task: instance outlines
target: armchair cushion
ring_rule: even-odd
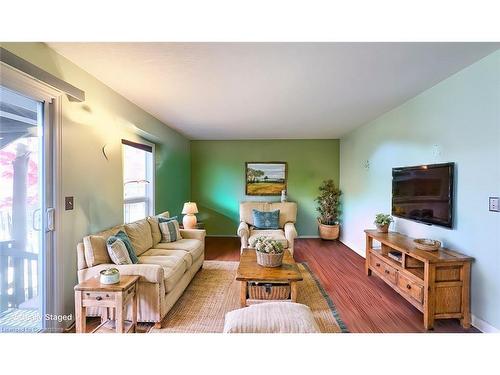
[[[252,229],[250,232],[250,237],[249,237],[247,242],[252,243],[254,239],[258,238],[256,237],[264,236],[276,241],[282,243],[285,249],[289,247],[288,241],[285,236],[283,230],[268,230]]]
[[[279,222],[280,210],[268,211],[260,211],[256,209],[252,209],[253,216],[253,220],[254,226],[260,229],[279,229]]]

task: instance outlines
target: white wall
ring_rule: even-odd
[[[452,230],[434,226],[429,226],[397,218],[391,229],[415,237],[426,237],[442,240],[445,246],[474,257],[472,272],[472,314],[500,330],[500,213],[488,212],[488,196],[500,196],[500,51],[497,51],[377,119],[355,130],[341,139],[340,187],[343,193],[342,207],[343,213],[341,240],[364,257],[364,229],[373,227],[374,215],[379,212],[391,213],[391,177],[392,167],[447,162],[455,162],[456,191],[454,225]]]

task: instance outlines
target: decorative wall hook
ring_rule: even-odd
[[[109,159],[106,153],[105,149],[107,145],[106,143],[102,148],[102,152],[106,160],[109,161]]]

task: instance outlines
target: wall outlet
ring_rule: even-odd
[[[500,212],[500,207],[499,203],[500,199],[499,197],[489,197],[489,211],[496,212]]]

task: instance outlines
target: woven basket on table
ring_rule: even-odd
[[[278,254],[269,254],[258,251],[256,251],[257,261],[258,264],[264,267],[279,267],[283,264],[282,263],[284,253]]]
[[[259,283],[253,282],[248,282],[248,288],[249,298],[259,300],[284,300],[290,298],[290,285],[288,284]]]

